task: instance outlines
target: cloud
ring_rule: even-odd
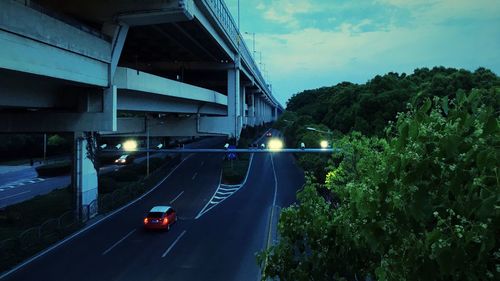
[[[268,5],[264,5],[262,2],[258,4],[263,11],[264,9],[264,18],[267,20],[278,23],[287,25],[289,27],[295,28],[300,26],[299,21],[297,18],[297,15],[308,13],[315,11],[315,7],[310,0],[283,0],[279,1],[273,1]]]
[[[276,85],[275,89],[284,89],[288,96],[302,87],[315,87],[331,85],[345,79],[354,82],[363,82],[377,74],[382,74],[390,71],[403,72],[412,72],[414,68],[441,65],[453,67],[476,68],[480,66],[493,67],[499,67],[500,57],[497,50],[500,46],[500,39],[493,40],[492,44],[484,45],[492,38],[500,38],[499,32],[493,28],[479,32],[474,27],[459,29],[452,26],[443,26],[430,30],[424,27],[414,28],[395,28],[386,31],[356,32],[358,28],[354,25],[345,24],[344,28],[334,31],[326,31],[318,29],[303,29],[292,33],[280,35],[261,35],[261,45],[273,47],[263,49],[266,56],[265,62]],[[317,82],[317,77],[324,77],[323,82]],[[322,84],[307,85],[312,81]],[[297,89],[290,88],[295,84]]]
[[[500,5],[499,0],[377,0],[361,5],[357,2],[335,2],[328,0],[328,4],[318,5],[319,0],[295,1],[278,1],[265,5],[264,15],[270,22],[294,28],[283,30],[257,33],[257,49],[262,50],[264,61],[271,76],[275,92],[282,103],[292,94],[304,89],[331,85],[345,80],[362,83],[377,74],[382,74],[392,71],[411,73],[415,68],[440,65],[471,69],[484,66],[498,73],[500,69]],[[304,18],[305,14],[323,23],[321,25],[308,25]],[[297,2],[306,3],[301,6],[288,6]]]
[[[423,22],[429,21],[433,23],[441,22],[448,19],[464,18],[471,19],[491,19],[499,17],[500,7],[500,1],[496,0],[476,0],[472,1],[468,0],[378,0],[375,2],[382,4],[395,7],[402,9],[406,9],[411,11],[416,21]]]

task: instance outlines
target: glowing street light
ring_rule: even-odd
[[[136,151],[137,149],[138,144],[137,143],[135,140],[128,140],[123,143],[123,147],[125,151]]]
[[[273,151],[278,151],[282,149],[283,147],[283,142],[279,139],[271,139],[268,144],[268,148]]]
[[[321,148],[324,149],[328,148],[328,141],[324,140],[323,139],[320,143]]]

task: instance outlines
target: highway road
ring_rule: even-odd
[[[218,190],[221,171],[222,155],[206,154],[197,154],[186,158],[156,189],[140,200],[59,247],[5,277],[5,280],[184,280],[259,280],[260,271],[256,262],[255,253],[263,249],[269,240],[271,210],[273,205],[280,207],[289,206],[295,199],[295,191],[303,185],[303,174],[295,164],[291,155],[255,154],[251,166],[246,183],[240,187],[236,187],[228,198],[200,216],[200,213]],[[177,211],[180,220],[167,232],[157,232],[145,231],[142,227],[142,218],[153,205],[171,204]]]
[[[21,165],[19,166],[0,166],[0,208],[25,201],[39,195],[47,194],[55,189],[68,187],[71,183],[71,175],[44,178],[38,177],[35,168],[37,166]],[[217,137],[213,138],[207,138],[199,139],[194,142],[185,145],[186,148],[211,147],[216,144],[222,145],[222,138]],[[119,165],[112,164],[101,167],[99,172],[101,175],[121,169],[124,165]],[[139,157],[134,160],[135,163],[140,163],[146,161],[147,157],[145,155]],[[165,153],[152,153],[149,158],[161,157],[165,156]]]
[[[11,183],[0,186],[0,208],[21,202],[32,198],[36,196],[48,193],[55,189],[60,188],[64,188],[70,185],[71,181],[71,176],[57,176],[59,177],[43,178],[34,177],[21,180]]]

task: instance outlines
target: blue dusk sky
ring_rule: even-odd
[[[375,75],[389,72],[412,73],[415,68],[440,66],[463,68],[473,71],[482,65],[500,75],[500,0],[240,0],[240,14],[241,32],[255,33],[256,49],[262,56],[266,77],[273,86],[273,93],[283,105],[294,94],[304,90],[334,85],[343,81],[358,83],[364,83]],[[225,0],[237,22],[237,0]],[[253,45],[252,36],[244,34],[245,41],[251,50]],[[257,52],[257,62],[261,56]]]

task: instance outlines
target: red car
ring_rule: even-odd
[[[163,229],[170,230],[170,226],[177,221],[176,211],[170,206],[156,206],[152,208],[144,219],[144,227],[147,229]]]

